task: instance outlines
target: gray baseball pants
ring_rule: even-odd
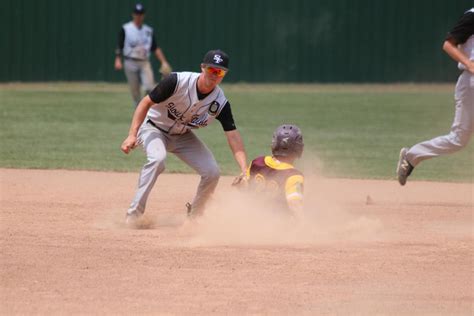
[[[144,213],[148,197],[158,177],[165,170],[165,159],[168,151],[173,153],[196,171],[201,177],[194,200],[192,202],[193,210],[202,210],[206,202],[215,189],[218,183],[220,172],[216,161],[212,153],[202,141],[191,131],[181,135],[170,135],[161,131],[149,123],[145,122],[141,127],[138,134],[138,138],[146,153],[147,157],[147,162],[143,167],[140,174],[137,191],[133,200],[127,212],[130,215],[135,214],[139,216]]]
[[[147,61],[143,61],[128,59],[124,59],[124,69],[135,106],[140,102],[142,98],[141,89],[141,84],[147,94],[154,88],[154,77],[150,62],[146,60]]]
[[[410,148],[407,153],[407,158],[411,165],[415,166],[424,160],[442,155],[453,153],[467,146],[472,135],[474,127],[474,75],[465,70],[459,77],[455,89],[455,117],[449,134],[437,137],[433,139],[419,143]]]

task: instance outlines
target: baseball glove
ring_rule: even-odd
[[[160,68],[159,71],[163,76],[165,76],[169,75],[172,71],[172,67],[167,63],[163,63]]]

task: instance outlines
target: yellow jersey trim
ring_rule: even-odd
[[[302,200],[303,198],[302,192],[299,192],[298,187],[304,183],[304,177],[301,175],[294,175],[289,177],[286,181],[285,186],[285,191],[287,200]]]
[[[247,169],[246,172],[246,178],[247,180],[250,179],[250,174],[251,164],[250,164]]]
[[[265,164],[271,168],[278,170],[283,170],[294,169],[293,165],[290,164],[285,162],[282,162],[278,160],[271,156],[265,156],[264,160]]]

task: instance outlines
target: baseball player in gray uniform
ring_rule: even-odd
[[[124,68],[127,79],[135,106],[138,104],[142,97],[141,90],[141,83],[148,94],[155,86],[153,72],[149,60],[150,53],[154,52],[155,56],[161,63],[160,73],[164,76],[168,75],[172,70],[161,48],[157,46],[156,40],[152,28],[144,23],[145,9],[142,4],[136,4],[132,14],[133,20],[123,25],[119,33],[118,43],[116,51],[115,64],[115,69],[120,70]],[[124,60],[124,65],[122,65],[122,55]]]
[[[233,118],[230,104],[219,85],[228,70],[229,58],[226,53],[220,50],[211,50],[205,55],[201,65],[201,73],[187,72],[181,72],[173,73],[166,77],[146,96],[139,103],[134,114],[128,136],[122,144],[121,149],[126,155],[132,149],[139,144],[144,147],[147,157],[147,162],[143,167],[140,174],[137,191],[127,212],[127,223],[132,223],[144,213],[148,196],[158,176],[164,171],[167,152],[173,153],[199,173],[201,178],[194,200],[188,205],[188,215],[192,217],[202,214],[206,202],[216,187],[219,179],[219,168],[213,155],[203,142],[193,133],[192,129],[202,128],[207,126],[215,119],[219,120],[225,132],[229,146],[242,173],[238,178],[242,178],[246,171],[247,165],[247,157],[240,134],[237,130]]]
[[[401,148],[397,169],[398,180],[401,185],[405,185],[407,178],[421,161],[442,155],[453,153],[465,147],[468,143],[472,135],[474,127],[474,7],[469,10],[467,10],[454,27],[448,34],[443,46],[444,51],[453,59],[458,62],[458,67],[462,72],[458,79],[455,90],[455,117],[449,134],[419,143],[410,148]]]

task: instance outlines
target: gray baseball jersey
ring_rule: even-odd
[[[221,88],[218,85],[211,93],[201,100],[199,100],[196,88],[198,78],[200,74],[192,72],[181,72],[177,73],[177,82],[174,93],[168,98],[162,102],[153,105],[148,112],[146,121],[150,120],[158,128],[172,135],[183,134],[190,130],[207,126],[210,123],[218,116],[226,104],[227,100]]]
[[[161,81],[149,95],[151,100],[156,103],[149,109],[147,116],[138,133],[139,142],[143,147],[147,156],[147,162],[142,169],[136,194],[127,212],[128,216],[138,216],[144,213],[148,197],[157,178],[164,171],[164,163],[167,152],[171,152],[197,171],[202,177],[192,204],[194,210],[202,209],[218,183],[219,175],[219,170],[216,160],[211,152],[190,129],[205,127],[215,119],[220,121],[225,131],[231,131],[236,129],[232,116],[229,103],[220,87],[216,86],[213,91],[206,95],[198,93],[197,82],[200,74],[191,72],[181,72],[173,73]]]
[[[139,28],[131,21],[123,25],[123,29],[125,34],[123,45],[123,57],[141,60],[145,60],[149,58],[150,53],[153,42],[153,29],[149,26],[145,24]]]

